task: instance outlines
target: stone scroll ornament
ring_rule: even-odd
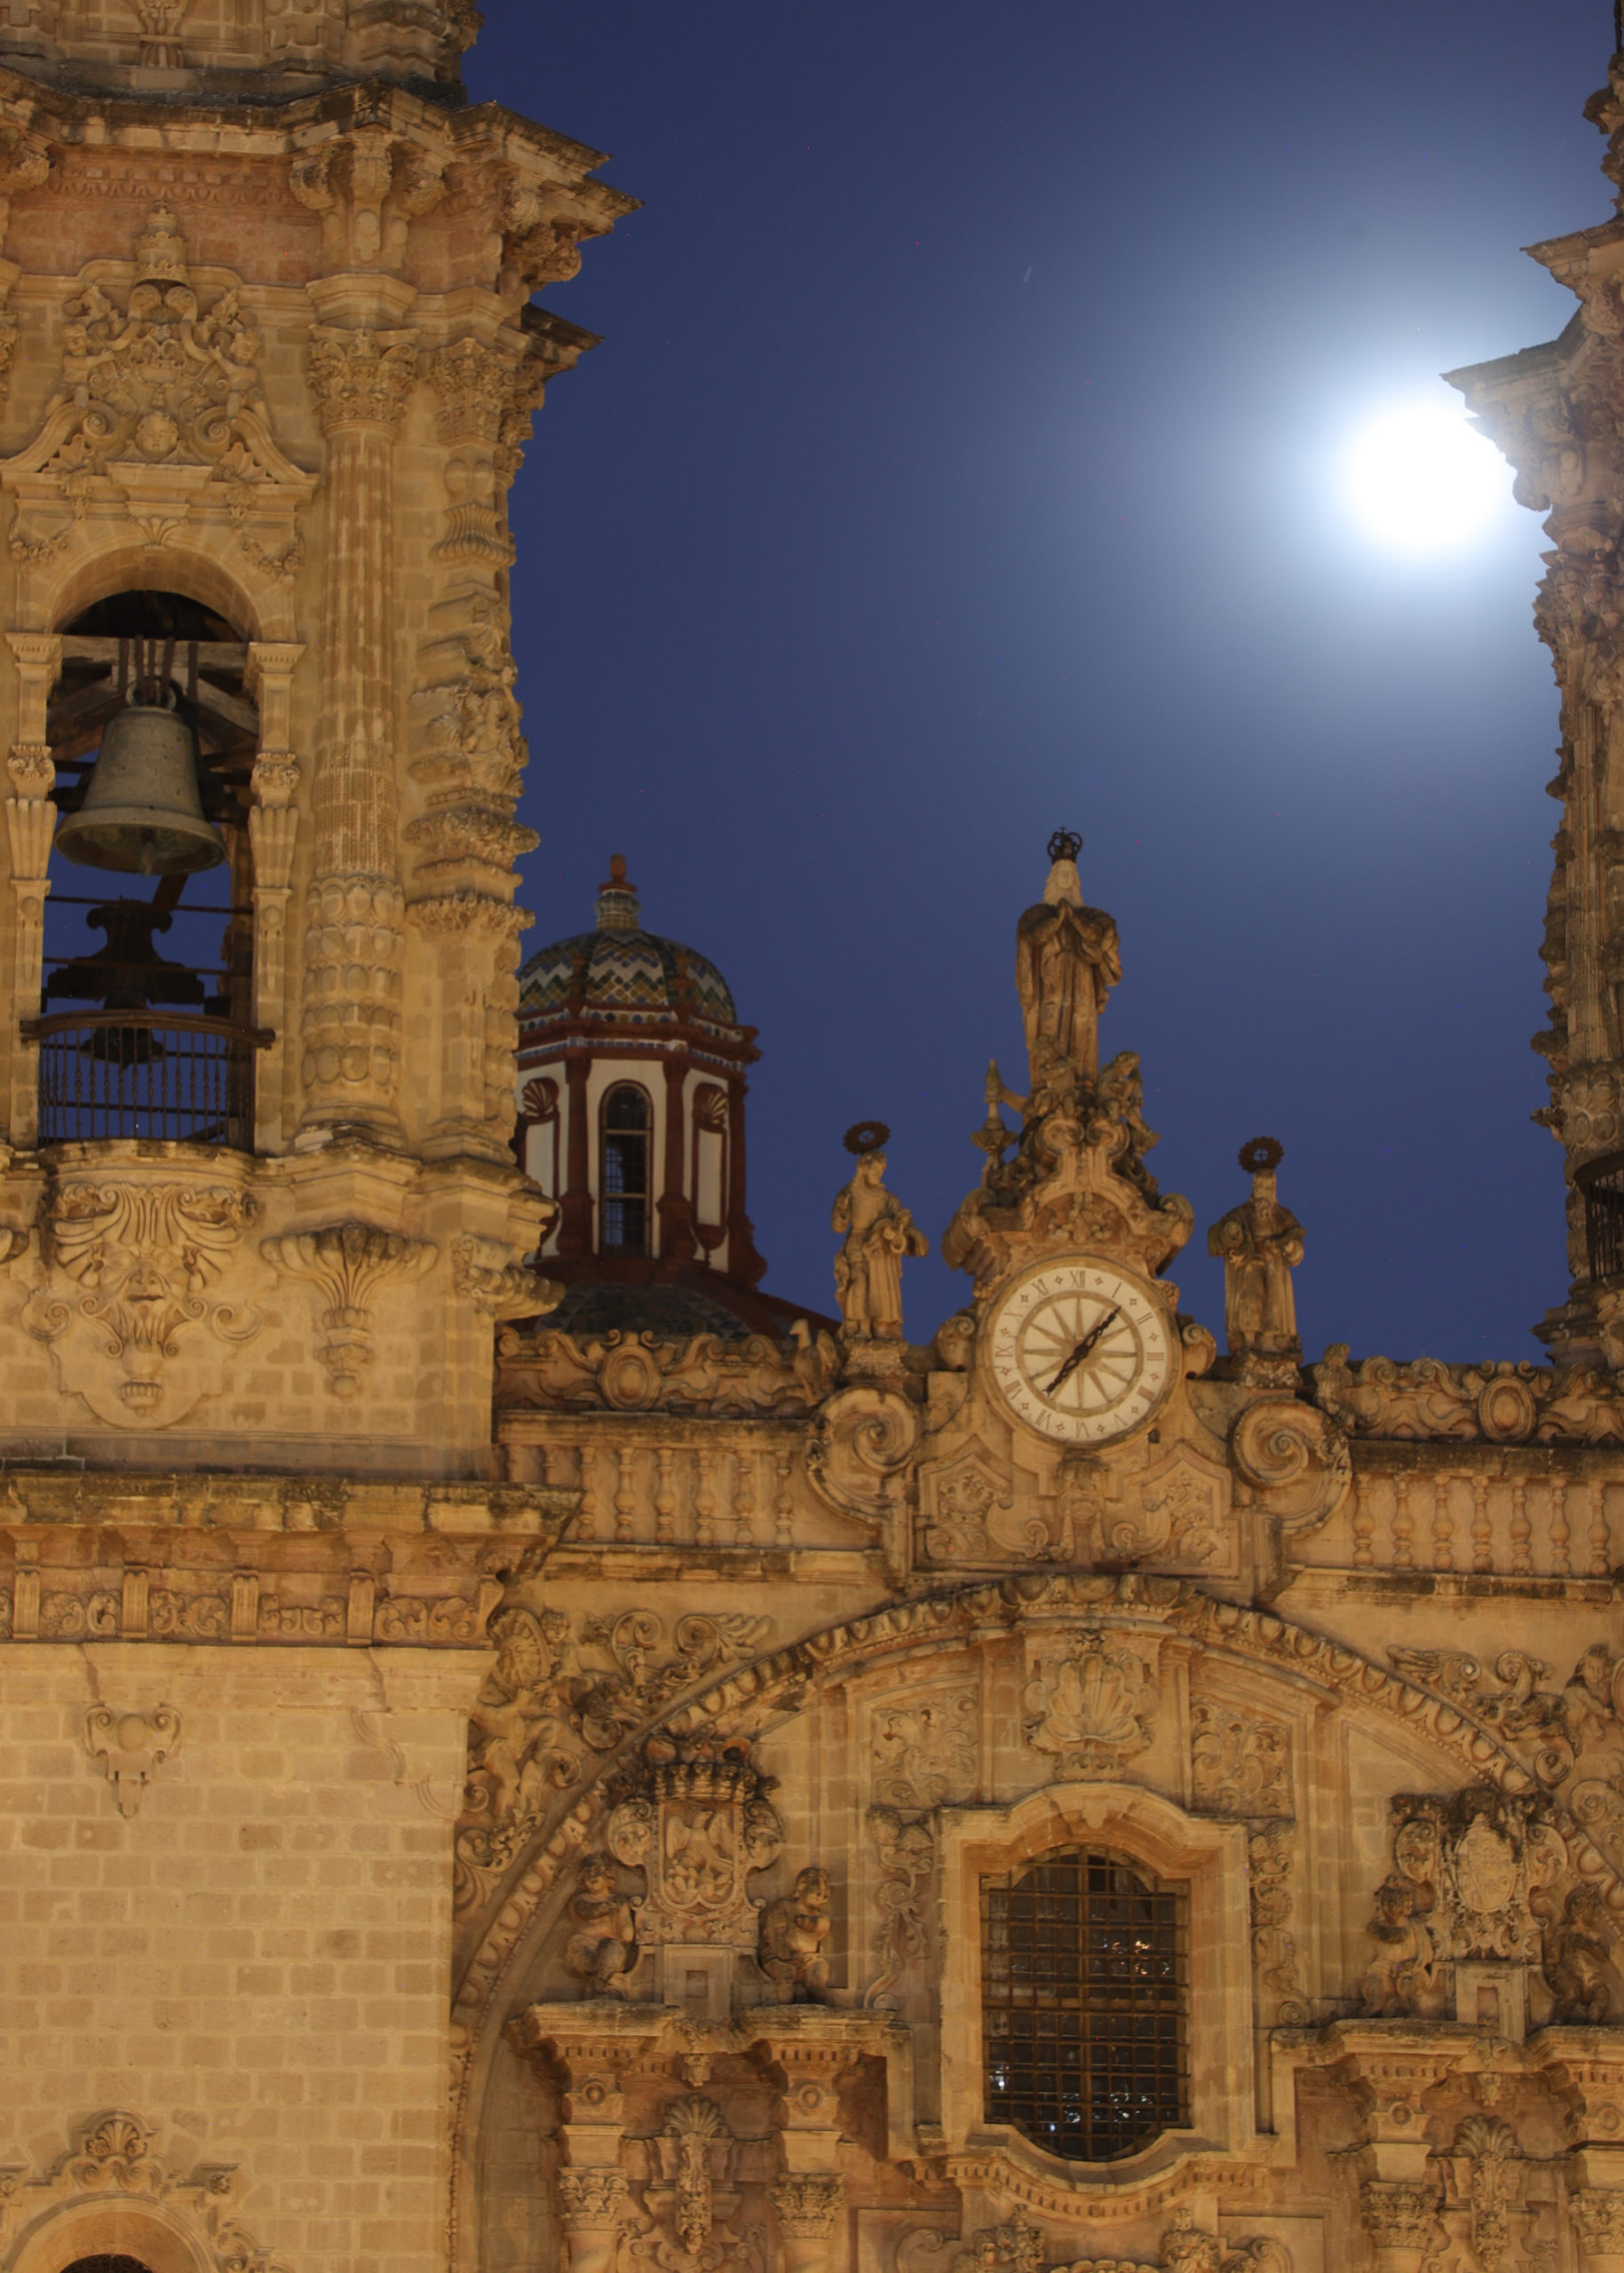
[[[905,1256],[923,1257],[929,1253],[929,1241],[916,1227],[909,1211],[883,1186],[889,1129],[880,1121],[853,1123],[842,1141],[858,1161],[852,1178],[836,1197],[830,1227],[844,1239],[833,1271],[846,1340],[903,1341],[901,1264]]]

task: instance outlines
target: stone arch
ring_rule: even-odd
[[[244,642],[292,639],[293,603],[288,587],[239,573],[209,546],[173,540],[156,550],[132,539],[130,543],[98,548],[91,553],[73,556],[35,582],[35,606],[27,612],[40,616],[40,624],[18,627],[58,631],[94,603],[124,591],[154,589],[170,590],[207,606],[237,628]]]
[[[989,1581],[891,1604],[870,1615],[828,1628],[733,1671],[675,1707],[668,1706],[596,1763],[591,1781],[542,1824],[518,1861],[462,1976],[454,2006],[452,2262],[472,2264],[474,2237],[463,2226],[460,2196],[481,2128],[483,2097],[511,2000],[555,1919],[570,1863],[595,1834],[606,1812],[606,1789],[618,1763],[657,1728],[679,1737],[707,1727],[729,1735],[777,1711],[804,1711],[828,1679],[889,1659],[898,1665],[942,1647],[1041,1622],[1149,1628],[1176,1633],[1207,1653],[1277,1675],[1331,1704],[1344,1703],[1384,1719],[1410,1746],[1424,1746],[1458,1786],[1487,1781],[1513,1794],[1533,1790],[1536,1780],[1494,1732],[1460,1705],[1442,1699],[1354,1651],[1273,1614],[1222,1600],[1184,1580],[1147,1576],[1068,1574]],[[1613,1878],[1604,1858],[1576,1827],[1571,1844],[1587,1878]]]
[[[216,2260],[202,2234],[189,2229],[190,2222],[158,2202],[129,2198],[83,2199],[48,2213],[24,2231],[3,2261],[5,2273],[66,2273],[78,2260],[104,2254],[134,2258],[151,2273],[216,2273]]]

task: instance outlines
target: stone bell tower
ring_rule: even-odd
[[[1539,1115],[1565,1149],[1567,1184],[1571,1295],[1537,1329],[1558,1359],[1624,1367],[1624,440],[1618,417],[1624,365],[1624,242],[1617,217],[1529,248],[1530,255],[1577,296],[1580,304],[1558,339],[1447,375],[1516,470],[1517,502],[1544,515],[1552,544],[1536,610],[1536,628],[1549,650],[1562,700],[1557,772],[1546,787],[1561,806],[1543,947],[1551,1021],[1533,1043],[1549,1065],[1550,1103]],[[1615,185],[1624,185],[1624,52],[1584,113],[1609,139],[1604,170]]]
[[[0,1451],[48,1445],[92,1461],[476,1476],[488,1471],[494,1321],[545,1306],[527,1258],[547,1230],[548,1208],[511,1155],[519,933],[513,860],[535,840],[513,817],[525,755],[509,645],[507,493],[543,387],[595,343],[532,300],[634,203],[593,178],[602,154],[462,93],[459,59],[479,20],[462,0],[25,0],[0,23],[0,489],[7,813],[0,992],[5,1002],[0,1359],[8,1385]],[[178,802],[202,807],[221,856],[211,874],[109,877],[97,753],[132,701],[173,712]],[[73,909],[91,901],[107,943],[88,956]],[[159,958],[152,935],[175,925],[181,947]]]

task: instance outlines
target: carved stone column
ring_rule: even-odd
[[[260,1154],[280,1152],[283,1147],[283,1094],[286,1015],[286,923],[298,815],[293,801],[301,772],[291,745],[291,679],[305,650],[302,645],[253,643],[249,646],[246,683],[261,715],[259,744],[250,783],[250,836],[254,856],[253,915],[254,1022],[277,1036],[269,1049],[257,1054],[255,1083],[255,1152]]]
[[[627,2194],[627,2180],[618,2166],[624,2131],[623,2077],[663,2046],[680,2016],[662,2007],[610,2007],[593,2001],[576,2005],[534,2005],[509,2024],[509,2039],[522,2054],[562,2066],[566,2083],[558,2141],[566,2163],[557,2174],[556,2183],[571,2273],[607,2273],[615,2253]]]
[[[1373,2244],[1376,2273],[1420,2273],[1424,2261],[1435,2253],[1445,2235],[1439,2216],[1440,2197],[1436,2186],[1419,2181],[1366,2178],[1360,2188],[1361,2218]]]
[[[772,2199],[780,2229],[781,2261],[786,2273],[827,2273],[835,2224],[844,2198],[844,2181],[838,2174],[788,2175],[778,2180],[772,2188]]]
[[[1585,2187],[1573,2190],[1569,2196],[1581,2273],[1624,2273],[1624,2189]]]
[[[618,2169],[563,2169],[556,2180],[570,2273],[607,2273],[616,2251],[627,2195],[627,2179]]]
[[[752,1286],[762,1277],[767,1265],[755,1247],[753,1226],[746,1210],[747,1176],[745,1142],[745,1080],[740,1074],[729,1081],[729,1173],[727,1269],[730,1275]]]
[[[51,889],[47,871],[57,813],[49,796],[56,780],[47,738],[47,709],[51,690],[60,672],[61,638],[54,635],[16,633],[8,635],[19,673],[18,733],[7,763],[12,793],[5,799],[13,891],[10,1104],[10,1142],[20,1149],[32,1149],[38,1138],[38,1047],[20,1039],[17,1021],[39,1015],[43,968],[44,902]]]
[[[399,869],[392,459],[395,439],[416,370],[416,334],[319,325],[313,331],[307,365],[329,447],[325,496],[328,551],[321,639],[321,698],[312,799],[315,867],[307,900],[302,1042],[303,1129],[355,1123],[390,1136],[398,1134],[403,901]]]

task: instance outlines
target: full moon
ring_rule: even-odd
[[[1426,400],[1394,407],[1357,432],[1346,452],[1343,469],[1344,495],[1355,516],[1369,535],[1395,549],[1419,552],[1460,546],[1486,527],[1506,499],[1509,471],[1492,444],[1469,424],[1464,409]]]

